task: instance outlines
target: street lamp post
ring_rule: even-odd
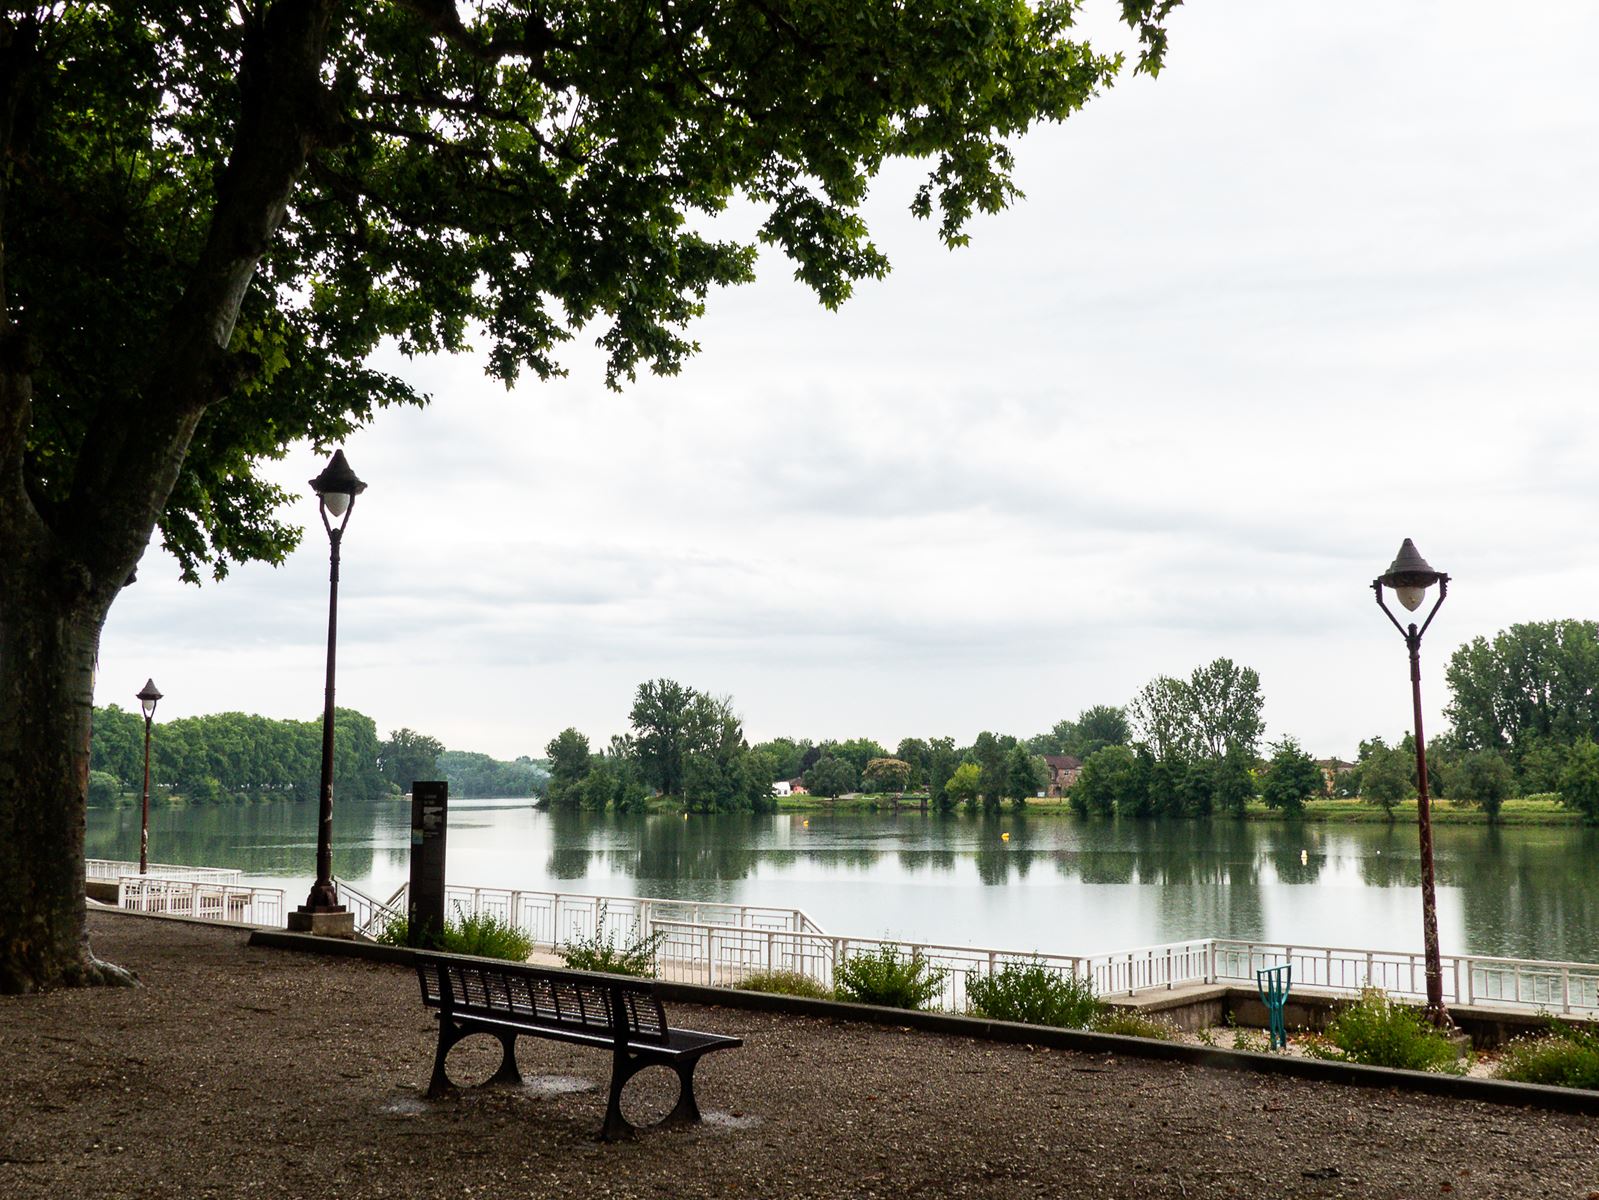
[[[1410,538],[1406,538],[1392,566],[1372,584],[1378,604],[1404,638],[1409,652],[1412,688],[1415,750],[1417,763],[1418,821],[1423,909],[1423,928],[1427,995],[1426,1016],[1437,1027],[1448,1027],[1451,1023],[1442,996],[1442,972],[1437,926],[1429,786],[1426,763],[1421,700],[1419,654],[1421,639],[1446,597],[1449,575],[1436,571],[1422,558]],[[1437,599],[1420,628],[1413,622],[1403,626],[1384,602],[1383,586],[1390,588],[1407,611],[1414,612],[1423,601],[1426,590],[1435,583],[1440,587]]]
[[[356,498],[368,486],[354,475],[341,449],[336,451],[322,472],[309,482],[319,498],[319,512],[330,541],[330,584],[317,851],[317,876],[305,904],[289,916],[290,929],[347,936],[353,933],[353,917],[339,904],[332,878],[332,834],[336,636],[340,549],[342,537]]]
[[[148,836],[149,814],[151,726],[157,702],[163,697],[151,678],[136,696],[140,702],[145,724],[144,743],[144,769],[141,814],[141,833],[139,867],[140,875],[146,874],[148,869]]]

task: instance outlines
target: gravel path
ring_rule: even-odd
[[[249,947],[238,932],[111,914],[90,917],[97,953],[138,970],[145,987],[0,998],[0,1057],[10,1078],[0,1090],[0,1197],[376,1197],[380,1196],[739,1197],[1564,1197],[1599,1200],[1599,1124],[1590,1118],[737,1010],[668,1006],[676,1024],[743,1035],[745,1047],[706,1058],[698,1075],[706,1124],[612,1146],[595,1142],[609,1063],[604,1054],[524,1038],[519,1051],[527,1087],[468,1090],[432,1103],[422,1097],[435,1036],[408,969]],[[488,1038],[472,1038],[451,1056],[453,1076],[483,1079],[495,1064]],[[637,1079],[632,1116],[663,1111],[672,1097],[659,1068]]]

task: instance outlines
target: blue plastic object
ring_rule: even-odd
[[[1285,1049],[1287,1044],[1284,1010],[1289,993],[1292,976],[1291,964],[1256,971],[1258,991],[1267,1009],[1269,1018],[1270,1044],[1272,1050]]]

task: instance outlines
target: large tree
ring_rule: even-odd
[[[751,278],[757,246],[716,236],[711,216],[739,197],[761,214],[757,239],[788,254],[798,275],[830,306],[888,267],[859,214],[871,180],[888,158],[918,158],[930,166],[910,206],[956,246],[972,213],[1002,209],[1013,197],[1011,141],[1038,120],[1063,120],[1111,81],[1123,63],[1073,39],[1074,0],[673,0],[482,0],[239,0],[41,0],[0,10],[0,554],[0,991],[127,980],[88,952],[81,850],[93,665],[103,621],[157,528],[186,578],[224,574],[232,561],[282,559],[298,535],[275,516],[284,496],[254,470],[302,439],[331,444],[385,405],[423,400],[408,383],[369,364],[380,344],[412,353],[462,350],[476,337],[498,379],[559,374],[556,349],[579,333],[598,338],[613,386],[644,368],[671,373],[695,347],[684,332],[710,288]],[[1158,68],[1170,0],[1121,0],[1122,15],[1142,38],[1142,67]]]

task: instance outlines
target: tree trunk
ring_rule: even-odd
[[[99,635],[110,601],[86,587],[87,573],[50,589],[24,564],[12,563],[0,591],[0,914],[0,993],[20,993],[51,987],[132,983],[129,972],[94,959],[88,943],[84,889],[84,833],[94,668]]]

